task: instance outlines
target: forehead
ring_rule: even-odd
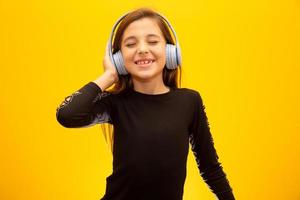
[[[147,17],[134,21],[128,25],[128,26],[123,33],[122,41],[128,37],[134,36],[135,37],[141,37],[149,35],[156,35],[160,37],[164,37],[162,32],[159,27],[156,20],[152,18]]]

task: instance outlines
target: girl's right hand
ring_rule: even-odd
[[[109,51],[108,44],[109,46],[109,42],[108,40],[106,47],[104,59],[103,58],[104,73],[108,73],[112,75],[114,79],[114,83],[118,81],[119,79],[118,73],[114,65],[110,59],[109,55]]]

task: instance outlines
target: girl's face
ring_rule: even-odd
[[[166,62],[166,55],[165,51],[166,41],[155,19],[147,17],[135,21],[130,24],[124,31],[121,43],[121,50],[125,66],[126,69],[133,79],[142,81],[149,80],[155,78],[162,78],[162,72]]]

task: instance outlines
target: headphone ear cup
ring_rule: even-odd
[[[177,41],[176,55],[177,60],[177,64],[180,66],[182,66],[181,50],[181,49],[178,42]]]
[[[166,67],[169,69],[176,69],[178,67],[179,63],[178,61],[180,58],[178,60],[178,51],[176,50],[176,46],[172,44],[166,44]]]
[[[113,58],[115,65],[115,66],[117,70],[120,75],[127,75],[128,73],[125,68],[125,67],[122,55],[120,49],[119,51],[113,54]]]

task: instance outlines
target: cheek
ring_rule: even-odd
[[[166,58],[166,55],[165,48],[160,48],[158,52],[157,50],[157,54],[156,54],[159,59],[163,62],[165,62]]]
[[[132,61],[133,57],[134,56],[132,52],[128,51],[123,51],[122,54],[123,59],[125,63]]]
[[[152,51],[155,56],[160,59],[164,59],[166,55],[165,48],[163,47],[160,47],[153,49],[153,51]]]

